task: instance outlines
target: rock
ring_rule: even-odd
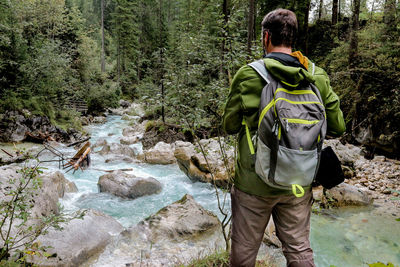
[[[37,191],[38,195],[35,196],[34,205],[32,211],[35,217],[47,216],[53,213],[57,214],[59,211],[58,202],[60,198],[64,197],[65,193],[77,192],[77,188],[75,184],[66,179],[61,172],[58,171],[53,173],[46,173],[41,176],[42,180],[42,184]],[[3,199],[5,198],[5,194],[15,185],[9,182],[14,178],[17,182],[20,178],[21,174],[17,172],[18,167],[5,166],[0,168],[0,198]]]
[[[92,151],[94,148],[101,147],[102,147],[108,144],[107,140],[104,138],[99,138],[92,146]]]
[[[92,123],[97,124],[102,124],[106,122],[107,120],[107,118],[103,116],[97,116],[93,118]]]
[[[111,156],[111,157],[106,159],[105,162],[106,163],[119,163],[121,162],[130,163],[139,162],[133,158],[125,156],[122,157],[117,155],[115,156]]]
[[[124,113],[124,108],[120,107],[121,108],[112,109],[108,109],[108,111],[110,114],[122,116]]]
[[[120,197],[134,199],[143,196],[147,195],[156,194],[160,192],[162,188],[162,184],[153,178],[140,178],[133,175],[128,174],[121,171],[114,171],[114,172],[106,174],[100,177],[98,183],[99,188],[101,192],[107,192]]]
[[[120,118],[123,120],[130,121],[134,123],[137,123],[140,119],[140,117],[138,116],[133,116],[125,114]]]
[[[90,121],[88,117],[82,116],[80,119],[82,126],[86,126],[89,125]]]
[[[155,215],[148,217],[142,224],[147,224],[151,232],[151,240],[154,242],[166,238],[177,241],[189,238],[195,238],[196,236],[204,234],[208,231],[216,230],[220,225],[219,221],[216,215],[206,210],[194,200],[191,195],[186,194],[183,198],[158,211]]]
[[[142,117],[146,114],[145,113],[143,106],[141,104],[133,103],[122,113],[127,114],[133,116],[137,116]]]
[[[142,136],[141,134],[137,134],[139,135],[131,136],[127,136],[123,137],[120,139],[120,143],[124,145],[129,145],[134,144],[140,142],[140,140]]]
[[[121,233],[124,229],[121,224],[111,217],[95,210],[89,210],[82,219],[75,219],[63,225],[63,231],[50,230],[48,234],[42,236],[37,240],[44,246],[49,246],[51,247],[46,249],[49,254],[57,256],[44,259],[45,258],[36,257],[33,259],[33,263],[40,266],[80,266],[90,259],[99,255],[107,245],[112,241],[114,237]]]
[[[119,103],[121,107],[126,109],[126,108],[130,107],[131,103],[128,101],[121,99],[119,102]]]
[[[70,129],[67,132],[60,128],[52,124],[48,117],[44,116],[26,116],[27,114],[21,114],[18,112],[10,111],[5,113],[2,117],[0,121],[0,142],[20,142],[30,137],[26,135],[26,131],[32,133],[32,135],[36,136],[40,133],[50,137],[52,139],[59,142],[72,142],[78,137],[79,133]]]
[[[276,231],[274,222],[272,216],[271,216],[265,231],[264,233],[263,242],[267,245],[272,245],[278,248],[282,248],[282,244],[276,235]]]
[[[102,155],[116,154],[130,157],[134,157],[137,154],[135,150],[132,148],[128,146],[119,144],[117,143],[110,143],[112,144],[107,144],[103,146],[103,148],[98,152]]]
[[[190,195],[186,195],[181,199],[163,208],[137,225],[130,228],[122,233],[115,243],[109,245],[105,251],[99,258],[95,265],[105,261],[112,266],[150,266],[175,266],[189,263],[200,255],[203,257],[225,247],[222,234],[220,223],[216,215],[206,210],[200,205]],[[113,262],[108,261],[113,254]]]
[[[144,157],[146,162],[152,164],[165,164],[163,165],[176,163],[176,159],[174,155],[173,148],[174,147],[169,144],[167,144],[163,142],[159,142],[152,148],[146,151],[144,151]]]
[[[211,183],[215,182],[217,186],[224,187],[228,184],[234,172],[234,165],[233,158],[234,151],[232,147],[226,147],[225,152],[227,156],[227,166],[225,166],[218,141],[213,139],[204,139],[200,141],[200,143],[206,153],[207,161],[202,153],[196,151],[200,151],[200,149],[195,147],[194,145],[188,142],[176,142],[174,155],[176,157],[179,168],[193,181],[207,182]],[[224,144],[223,139],[221,139],[222,144]]]
[[[357,187],[343,183],[329,190],[326,190],[326,197],[335,201],[334,205],[341,206],[353,205],[358,206],[364,206],[372,204],[373,200],[371,196],[367,191],[359,189]]]
[[[348,166],[353,167],[356,160],[358,160],[361,156],[362,152],[360,148],[353,145],[348,144],[344,145],[337,139],[330,139],[324,141],[324,146],[331,146],[333,150],[334,150],[342,164]]]

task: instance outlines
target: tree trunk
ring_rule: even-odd
[[[332,7],[332,23],[331,25],[333,26],[337,24],[338,20],[338,0],[333,0]]]
[[[117,78],[119,84],[120,81],[121,70],[120,65],[120,34],[118,31],[117,44]]]
[[[383,20],[385,25],[385,33],[386,35],[390,35],[390,33],[396,30],[396,20],[395,16],[396,12],[396,0],[385,0],[384,11],[384,16]]]
[[[225,66],[227,65],[225,61],[225,56],[227,52],[227,46],[226,41],[228,34],[229,36],[228,30],[229,12],[229,0],[223,0],[222,11],[223,16],[224,20],[222,35],[221,48],[221,55],[220,70],[220,74],[225,77],[228,77],[227,69]]]
[[[162,46],[160,49],[160,72],[161,92],[161,106],[162,104],[161,110],[162,120],[164,124],[165,122],[165,109],[164,105],[165,99],[164,85],[163,81],[164,75],[164,57],[163,52],[164,48]],[[162,0],[159,0],[159,26],[160,31],[159,36],[160,34],[160,39],[163,40],[163,35],[165,34],[161,26],[163,25],[162,16]],[[164,46],[164,43],[161,45]]]
[[[341,15],[341,9],[342,1],[340,0],[338,0],[338,21],[341,21],[342,20]]]
[[[101,0],[101,22],[102,40],[101,57],[101,72],[105,72],[105,56],[104,39],[104,0]]]
[[[320,0],[319,5],[318,16],[318,20],[321,20],[323,11],[323,0]]]
[[[358,38],[357,34],[359,26],[359,20],[360,4],[360,0],[353,0],[353,5],[352,24],[351,27],[350,40],[349,57],[349,64],[350,68],[354,68],[356,64],[357,60],[358,46]]]
[[[255,0],[249,0],[249,5],[248,24],[248,31],[247,46],[248,54],[250,55],[251,52],[252,42],[254,39],[254,33],[255,15]]]
[[[309,12],[310,8],[311,0],[308,0],[305,12],[304,27],[304,35],[305,33],[304,40],[304,45],[305,55],[308,55],[308,28]]]

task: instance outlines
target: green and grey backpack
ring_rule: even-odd
[[[270,186],[276,188],[291,190],[295,196],[300,197],[304,195],[304,186],[309,186],[313,181],[318,170],[321,150],[327,127],[325,109],[318,88],[313,84],[306,81],[296,85],[292,85],[276,79],[268,73],[262,59],[249,64],[267,83],[262,91],[259,112],[258,129],[255,136],[251,137],[247,125],[246,131],[251,153],[255,155],[255,171],[263,181]],[[255,142],[256,152],[254,149]]]

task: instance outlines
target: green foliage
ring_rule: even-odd
[[[369,267],[398,267],[397,265],[395,266],[394,264],[390,263],[386,264],[379,262],[376,263],[368,264]]]
[[[204,258],[201,258],[193,260],[192,262],[187,265],[182,265],[182,267],[184,266],[193,267],[202,267],[217,266],[221,266],[221,267],[225,266],[229,266],[229,253],[226,251],[219,251],[221,252],[216,252]]]
[[[325,64],[331,75],[331,81],[332,85],[339,94],[342,100],[341,105],[346,116],[346,120],[350,128],[359,127],[370,127],[373,139],[388,138],[395,145],[399,146],[399,142],[397,134],[400,130],[400,93],[398,89],[400,84],[400,36],[398,32],[392,32],[390,40],[385,33],[386,25],[380,22],[370,22],[358,34],[358,59],[353,68],[348,67],[347,57],[337,56],[348,54],[348,41],[339,42],[339,46],[333,50],[326,58]],[[382,139],[382,144],[386,141]]]
[[[115,108],[119,106],[118,105],[119,97],[121,93],[119,88],[116,88],[115,84],[105,84],[104,86],[96,88],[91,88],[89,92],[87,101],[88,105],[88,112],[95,113],[97,113],[104,112],[107,107],[111,107]]]

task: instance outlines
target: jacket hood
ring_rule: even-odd
[[[280,81],[291,88],[296,88],[300,84],[304,82],[314,83],[315,81],[311,73],[309,73],[307,69],[308,65],[308,59],[302,55],[298,50],[291,55],[283,53],[278,53],[276,52],[270,53],[263,59],[266,67],[267,71],[274,76],[274,78]]]

